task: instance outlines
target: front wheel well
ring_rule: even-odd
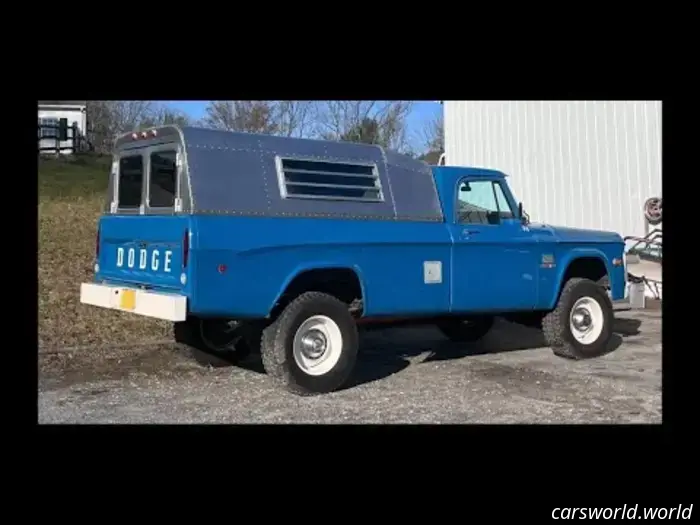
[[[562,286],[568,281],[573,278],[585,278],[597,283],[605,284],[608,273],[605,263],[599,257],[581,257],[570,262],[563,276],[561,284]]]
[[[609,286],[609,277],[606,265],[601,258],[593,256],[586,256],[577,258],[569,262],[556,289],[552,305],[545,311],[548,312],[556,306],[567,283],[572,279],[580,278],[590,280],[607,289]]]
[[[354,270],[347,268],[321,268],[304,271],[296,276],[287,286],[272,310],[271,314],[273,318],[293,299],[306,292],[319,292],[331,295],[350,306],[362,304],[362,288],[359,277]]]

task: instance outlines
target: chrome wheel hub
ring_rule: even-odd
[[[585,331],[591,328],[593,320],[591,315],[588,309],[580,307],[573,311],[572,320],[573,324],[577,331]]]
[[[339,326],[329,317],[322,315],[314,315],[307,319],[298,327],[292,342],[292,351],[295,362],[302,372],[312,376],[321,376],[331,371],[339,361],[343,350],[343,338]]]
[[[605,322],[605,318],[601,304],[595,299],[587,296],[579,298],[573,306],[569,318],[571,334],[580,343],[586,345],[595,343],[599,338],[603,332]]]
[[[302,336],[301,341],[301,351],[306,358],[314,360],[320,358],[325,353],[327,346],[327,339],[324,333],[317,329],[311,329]]]

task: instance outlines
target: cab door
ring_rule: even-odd
[[[539,254],[537,239],[519,219],[514,204],[508,200],[501,181],[497,179],[466,178],[459,181],[457,189],[454,221],[451,225],[453,240],[452,308],[453,312],[476,312],[524,310],[534,309],[537,303],[538,291]]]

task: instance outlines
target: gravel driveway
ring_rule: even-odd
[[[195,355],[175,345],[142,346],[135,348],[99,348],[40,356],[38,415],[39,423],[538,423],[661,422],[661,311],[617,312],[615,343],[608,354],[596,359],[576,362],[558,358],[545,346],[540,332],[501,321],[483,341],[470,345],[449,344],[434,328],[405,328],[365,334],[355,385],[342,391],[319,397],[301,398],[276,389],[262,372],[258,357],[238,367],[201,355]]]

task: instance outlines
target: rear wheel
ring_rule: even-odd
[[[591,280],[580,278],[573,278],[565,283],[556,308],[545,316],[542,323],[545,339],[556,355],[571,359],[581,359],[599,356],[604,353],[612,335],[612,327],[614,320],[614,312],[612,304],[604,288]]]
[[[454,342],[475,342],[483,338],[491,329],[494,323],[494,319],[491,315],[466,319],[458,319],[442,321],[436,325],[444,335]]]
[[[263,331],[261,350],[263,365],[267,374],[288,390],[298,395],[310,395],[332,392],[344,386],[350,377],[355,365],[359,346],[357,328],[346,304],[331,295],[317,292],[308,292],[300,295],[285,308],[276,320]]]
[[[174,328],[174,334],[176,342],[186,345],[196,350],[222,358],[230,362],[236,362],[248,356],[252,351],[256,350],[256,341],[255,330],[243,323],[237,321],[220,319],[204,319],[190,316],[186,321],[175,323]]]

